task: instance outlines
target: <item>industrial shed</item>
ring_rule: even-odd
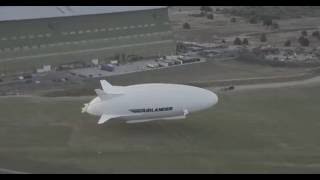
[[[125,57],[135,55],[146,57],[167,55],[175,53],[175,45],[168,16],[168,8],[164,6],[58,6],[38,6],[34,7],[30,6],[4,6],[0,8],[0,71],[23,70],[38,67],[47,64],[54,65],[78,61],[91,61],[92,57],[101,59],[115,56],[121,54],[121,57]]]

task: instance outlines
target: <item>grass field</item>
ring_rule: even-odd
[[[314,30],[319,29],[318,25],[319,17],[311,17],[305,16],[298,18],[293,17],[288,19],[273,20],[279,24],[279,30],[275,31],[262,26],[262,23],[254,24],[249,24],[245,18],[228,14],[218,14],[214,13],[214,19],[212,20],[202,17],[192,17],[188,14],[200,14],[200,6],[189,6],[187,7],[173,7],[169,8],[169,15],[176,39],[184,41],[209,42],[213,42],[214,39],[224,38],[227,42],[227,44],[232,44],[235,38],[244,36],[245,37],[250,34],[257,34],[257,36],[249,36],[248,38],[251,45],[264,45],[260,41],[260,33],[267,33],[267,37],[268,39],[267,44],[279,46],[283,46],[284,42],[289,39],[293,42],[292,47],[300,47],[296,41],[300,36],[302,30],[309,29],[308,33],[311,34]],[[319,41],[309,35],[308,39],[311,41],[310,46],[315,47],[319,46]],[[186,30],[181,27],[185,21],[189,23],[192,29]],[[237,22],[233,23],[229,20],[233,17],[237,17]],[[308,11],[302,7],[296,7],[308,14]],[[263,7],[268,9],[268,7]]]
[[[111,122],[99,127],[96,123],[98,118],[79,113],[83,103],[88,101],[91,97],[59,98],[19,97],[0,98],[1,117],[0,122],[0,168],[4,168],[22,171],[44,173],[48,172],[117,173],[175,173],[179,172],[188,173],[288,173],[315,173],[320,171],[319,110],[320,96],[318,95],[320,86],[301,86],[285,88],[220,93],[220,102],[216,107],[200,113],[194,114],[184,121],[163,121],[129,125],[121,122]]]

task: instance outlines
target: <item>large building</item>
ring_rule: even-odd
[[[146,57],[173,54],[175,53],[175,45],[168,16],[168,8],[161,6],[65,6],[58,7],[56,6],[38,6],[34,7],[30,6],[4,6],[0,8],[0,71],[23,70],[42,66],[43,65],[53,65],[78,61],[90,61],[94,58],[102,59],[116,56],[120,54],[124,57],[135,55]]]

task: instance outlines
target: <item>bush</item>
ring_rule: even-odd
[[[279,24],[274,22],[274,24],[273,22],[271,26],[272,28],[273,29],[279,29]]]
[[[242,42],[243,45],[249,45],[249,42],[247,38],[244,38]]]
[[[176,47],[176,51],[179,52],[183,52],[187,50],[186,46],[185,45],[181,43],[177,43]]]
[[[198,13],[200,14],[195,13],[197,14],[188,14],[188,16],[199,18],[197,17],[204,17],[205,15],[205,13],[203,12]]]
[[[127,58],[128,62],[135,62],[140,60],[144,58],[143,57],[136,55],[129,55]]]
[[[183,29],[191,29],[191,28],[190,24],[186,22],[186,23],[183,24]]]
[[[234,40],[233,44],[236,45],[241,45],[242,43],[239,37],[238,37]]]
[[[308,36],[308,34],[306,30],[303,30],[301,33],[302,36]]]
[[[260,38],[261,43],[262,42],[266,42],[267,40],[266,34],[262,34]]]
[[[315,37],[319,38],[320,36],[320,35],[319,31],[314,31],[312,34],[313,37]]]
[[[213,11],[211,7],[209,6],[201,6],[200,9],[200,11],[203,11],[207,13],[208,12],[212,12]]]
[[[271,18],[264,18],[263,21],[263,26],[267,26],[268,27],[272,25],[273,23]]]
[[[300,44],[300,45],[305,47],[309,46],[310,42],[309,41],[306,37],[302,36],[298,39],[298,41]]]
[[[284,46],[286,47],[290,47],[291,46],[291,42],[292,41],[289,40],[285,41]]]
[[[214,18],[213,14],[209,14],[208,13],[207,18],[213,20],[211,19],[215,19]]]
[[[252,24],[257,24],[258,23],[258,19],[255,15],[253,18],[252,16],[249,20],[249,23]]]

